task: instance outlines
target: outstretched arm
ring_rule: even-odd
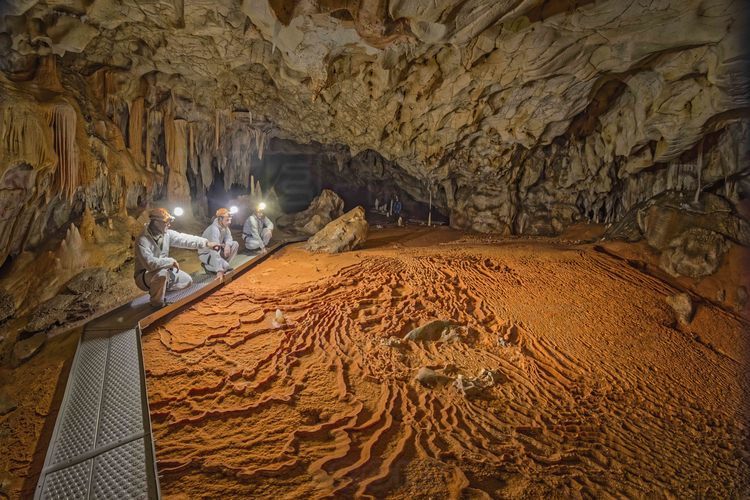
[[[197,249],[203,248],[209,245],[209,241],[205,238],[178,232],[173,230],[167,230],[170,238],[169,243],[170,245],[178,248]]]
[[[136,251],[142,259],[148,271],[156,271],[174,266],[176,262],[173,258],[167,257],[157,257],[153,252],[148,241],[144,238],[139,238],[136,243]]]

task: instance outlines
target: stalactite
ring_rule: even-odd
[[[131,154],[139,163],[143,161],[143,146],[142,142],[143,132],[144,102],[143,97],[138,97],[130,103],[129,112],[128,139],[128,146]]]
[[[79,175],[78,154],[75,143],[76,121],[76,112],[70,105],[62,104],[53,106],[49,114],[49,123],[53,132],[53,146],[58,158],[57,168],[55,178],[55,186],[58,192],[64,195],[68,200],[72,200],[74,194],[79,184]]]
[[[80,229],[80,234],[82,239],[87,242],[91,243],[95,242],[95,235],[96,223],[92,212],[87,204],[83,212],[82,219]]]
[[[697,204],[698,203],[701,190],[701,179],[703,167],[703,152],[704,140],[705,139],[701,138],[699,147],[697,163],[697,186],[696,191],[693,202]]]
[[[174,119],[172,115],[168,114],[165,118],[164,122],[167,163],[169,171],[167,190],[167,198],[170,200],[190,202],[190,193],[186,175],[187,165],[187,157],[186,153],[187,147],[187,122],[182,119]],[[190,207],[186,205],[183,209],[188,211]]]
[[[150,128],[150,111],[148,111],[146,121],[146,153],[145,164],[146,168],[150,168],[151,162],[151,151]]]
[[[48,125],[49,117],[40,119],[32,110],[22,106],[5,106],[2,110],[2,119],[0,123],[0,160],[9,163],[26,162],[36,167],[53,166],[56,160],[54,153],[48,140],[49,132],[45,129]]]
[[[196,151],[195,130],[194,124],[190,123],[188,127],[189,135],[188,145],[189,157],[189,164],[191,169],[194,174],[198,173],[197,155]]]
[[[215,149],[218,153],[219,150],[220,140],[220,111],[217,109],[215,113]]]
[[[36,82],[40,87],[56,91],[63,91],[63,87],[60,81],[56,55],[52,54],[42,57],[36,72]]]
[[[152,167],[153,145],[158,139],[160,132],[163,115],[161,111],[155,110],[149,110],[147,114],[146,143],[146,164],[147,168]]]
[[[257,128],[253,130],[255,140],[256,150],[258,154],[259,159],[263,159],[264,150],[267,144],[268,140],[268,136],[265,132]]]

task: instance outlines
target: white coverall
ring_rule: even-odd
[[[135,243],[135,263],[134,276],[135,282],[139,289],[150,292],[150,303],[154,306],[159,307],[163,305],[166,291],[179,290],[191,286],[192,278],[186,273],[173,267],[176,261],[168,256],[170,247],[193,249],[200,249],[208,246],[208,240],[204,238],[182,233],[169,229],[162,235],[160,245],[149,230],[147,224]]]
[[[204,265],[207,271],[216,273],[220,272],[224,272],[231,268],[229,262],[237,255],[239,248],[239,243],[233,240],[231,232],[228,228],[223,228],[219,225],[218,218],[215,218],[211,225],[208,226],[201,236],[211,242],[217,242],[225,246],[222,252],[206,247],[198,251],[199,259]]]
[[[272,233],[274,226],[268,217],[264,216],[259,219],[255,213],[248,217],[243,226],[243,237],[246,249],[251,250],[264,249],[271,239]]]

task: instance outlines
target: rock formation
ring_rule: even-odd
[[[322,229],[330,222],[343,214],[344,201],[334,192],[330,190],[324,189],[311,203],[309,207],[304,211],[293,214],[281,216],[276,222],[280,228],[303,233],[309,235],[313,235]]]
[[[313,252],[339,253],[355,249],[363,243],[366,239],[368,231],[368,225],[365,219],[365,210],[360,206],[355,208],[326,225],[323,229],[309,239],[305,245],[306,249]]]
[[[496,228],[499,221],[517,231],[556,232],[561,225],[578,219],[613,222],[635,204],[667,189],[719,190],[733,202],[739,196],[748,149],[739,140],[747,135],[747,122],[738,111],[748,106],[748,80],[743,68],[748,52],[741,39],[746,4],[727,0],[626,4],[618,2],[524,2],[517,5],[492,2],[432,2],[366,0],[362,2],[218,2],[205,4],[96,1],[64,8],[36,1],[6,3],[2,17],[4,86],[7,92],[3,133],[16,161],[6,163],[3,171],[26,163],[69,197],[96,178],[95,170],[116,160],[151,171],[153,181],[165,170],[168,196],[185,196],[188,184],[210,186],[214,172],[223,171],[225,183],[248,184],[253,156],[261,158],[270,136],[342,145],[351,156],[370,148],[396,163],[413,181],[408,190],[423,199],[434,186],[437,203],[452,214],[456,225]],[[70,168],[77,160],[88,165],[84,172]],[[51,101],[40,89],[58,92]]]

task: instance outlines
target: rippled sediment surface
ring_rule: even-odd
[[[506,245],[448,244],[419,247],[388,246],[335,256],[311,256],[298,248],[289,248],[177,316],[150,329],[144,336],[149,398],[164,496],[237,496],[291,498],[304,496],[441,497],[590,496],[745,496],[749,493],[745,420],[748,379],[741,318],[707,303],[701,304],[691,325],[679,328],[663,298],[675,292],[668,284],[590,248],[561,247],[540,243],[520,242]],[[446,319],[462,326],[459,341],[384,343],[432,319]],[[475,377],[485,368],[498,375],[495,383],[469,398],[456,389],[450,378]],[[420,367],[430,367],[447,378],[430,389],[413,380]],[[287,322],[276,328],[272,322],[276,308],[284,312]]]

